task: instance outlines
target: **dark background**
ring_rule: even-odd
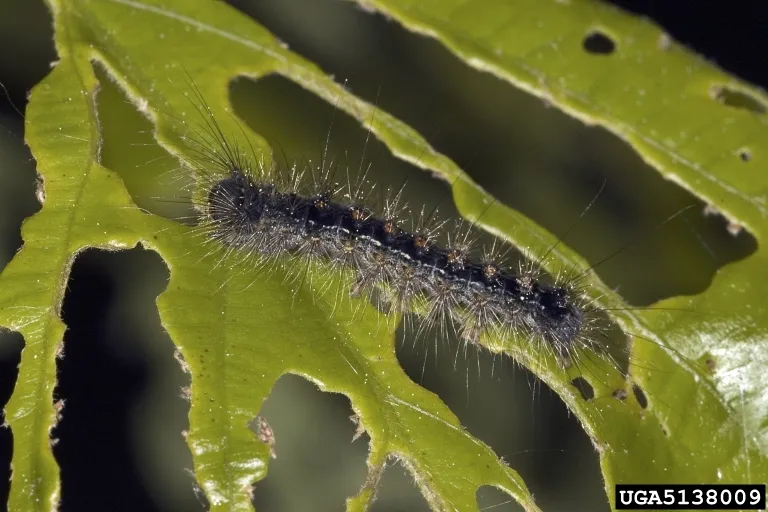
[[[556,233],[563,233],[606,178],[608,187],[574,238],[565,241],[595,262],[650,225],[695,200],[648,169],[632,151],[605,131],[584,126],[490,76],[471,71],[440,46],[338,0],[263,0],[230,2],[271,29],[295,51],[305,55],[341,80],[348,78],[351,90],[419,129],[437,149],[447,154],[504,202],[524,212]],[[186,379],[174,361],[172,343],[161,330],[153,299],[164,289],[168,273],[157,254],[137,249],[114,254],[87,252],[75,262],[64,304],[65,356],[60,362],[56,397],[67,400],[63,419],[52,434],[59,440],[54,452],[62,469],[62,510],[201,510],[204,503],[186,470],[192,460],[180,433],[186,426],[187,404],[179,396]],[[439,394],[466,426],[521,473],[544,510],[607,510],[597,458],[584,432],[555,395],[520,368],[482,354],[454,360],[450,351],[430,352],[427,340],[402,340],[398,356],[413,379]],[[350,444],[353,428],[347,399],[322,393],[299,377],[283,377],[262,410],[276,431],[278,458],[270,465],[270,476],[256,486],[255,499],[259,510],[342,510],[345,497],[357,491],[365,475],[366,438]],[[21,245],[20,222],[38,209],[33,193],[34,163],[22,141],[22,117],[27,91],[45,75],[54,59],[49,14],[40,2],[1,0],[0,19],[0,78],[11,98],[0,97],[0,269]],[[722,225],[697,213],[641,244],[635,255],[623,254],[600,268],[600,276],[635,304],[648,304],[663,296],[704,291],[715,269],[754,250],[754,243],[747,235],[723,249]],[[736,75],[764,87],[768,81],[764,55],[768,7],[758,2],[676,2],[612,2],[657,21],[674,37]],[[271,77],[256,84],[238,80],[231,89],[236,111],[247,123],[286,149],[289,156],[317,150],[326,132],[333,108],[280,79]],[[386,151],[374,144],[366,154],[375,166],[392,171],[375,179],[392,183],[407,175],[417,198],[429,197],[440,204],[445,216],[454,216],[447,188],[422,173],[389,161]],[[396,464],[386,472],[375,510],[426,510],[426,505],[409,477]],[[0,403],[5,403],[12,392],[22,341],[16,334],[0,333]],[[101,111],[106,127],[128,126],[138,138],[147,128],[137,113],[111,88],[111,108]],[[359,151],[365,135],[350,120],[339,119],[332,130],[336,152]],[[0,502],[5,502],[12,438],[9,429],[0,430]],[[120,147],[105,148],[105,166],[119,170],[131,188],[132,178]],[[498,510],[517,510],[501,493],[483,489],[480,504]],[[639,284],[632,276],[657,275],[653,281]],[[524,170],[538,169],[536,179]]]

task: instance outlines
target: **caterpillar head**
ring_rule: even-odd
[[[225,223],[232,228],[244,227],[258,223],[265,211],[267,203],[267,197],[272,191],[272,186],[264,187],[256,184],[242,171],[236,169],[232,171],[230,177],[220,180],[212,186],[207,199],[207,211],[211,221],[215,224]]]

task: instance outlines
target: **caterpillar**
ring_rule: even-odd
[[[579,278],[548,281],[536,263],[519,264],[510,262],[496,246],[476,248],[471,226],[465,229],[461,223],[440,241],[445,224],[433,225],[423,209],[414,221],[402,201],[402,188],[389,194],[379,205],[371,205],[373,196],[362,175],[356,183],[337,181],[331,165],[304,162],[285,169],[266,164],[253,151],[249,152],[224,133],[200,94],[191,83],[195,96],[193,105],[204,121],[185,141],[195,156],[193,205],[197,214],[197,232],[216,249],[223,249],[225,257],[245,259],[260,268],[292,258],[300,263],[322,262],[337,273],[351,273],[353,282],[348,294],[386,303],[389,310],[401,314],[416,312],[423,318],[422,330],[437,325],[441,331],[454,328],[465,342],[477,346],[484,337],[504,339],[513,334],[524,336],[537,348],[553,353],[561,367],[568,367],[579,350],[600,347],[593,332],[600,329],[601,318],[589,295],[579,285]]]

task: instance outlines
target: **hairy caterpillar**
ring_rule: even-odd
[[[406,216],[409,210],[401,198],[402,189],[392,192],[376,206],[364,176],[338,183],[324,156],[319,167],[307,162],[285,169],[265,164],[257,154],[242,147],[224,133],[198,90],[191,84],[195,97],[191,102],[204,121],[184,139],[195,156],[193,204],[196,211],[197,231],[213,251],[223,250],[223,258],[231,257],[260,269],[293,257],[293,270],[320,261],[335,272],[352,274],[354,283],[347,292],[386,304],[389,310],[402,314],[416,312],[423,318],[422,331],[437,325],[439,330],[456,329],[464,341],[476,346],[484,336],[503,339],[513,333],[529,338],[534,349],[552,352],[562,367],[569,366],[579,350],[600,348],[593,331],[601,329],[599,312],[578,284],[581,276],[548,282],[536,263],[511,263],[494,244],[479,249],[474,246],[472,230],[458,225],[455,231],[444,233],[444,223],[435,225],[423,209],[415,220]],[[307,269],[294,271],[297,280]]]

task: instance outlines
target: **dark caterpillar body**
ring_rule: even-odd
[[[216,239],[229,249],[240,250],[268,259],[287,253],[328,261],[341,268],[352,270],[356,276],[356,292],[370,293],[375,288],[388,291],[396,308],[405,313],[414,298],[425,299],[428,305],[427,320],[457,322],[464,338],[476,343],[480,335],[490,332],[501,334],[520,330],[545,342],[565,365],[587,326],[582,300],[570,287],[544,284],[530,271],[513,272],[491,258],[474,258],[467,244],[443,247],[433,242],[431,234],[408,231],[400,228],[393,211],[377,216],[360,204],[335,202],[331,193],[308,196],[295,191],[284,192],[272,183],[255,181],[248,173],[238,169],[231,169],[228,177],[212,181],[203,209],[204,217],[202,224],[210,238]]]

